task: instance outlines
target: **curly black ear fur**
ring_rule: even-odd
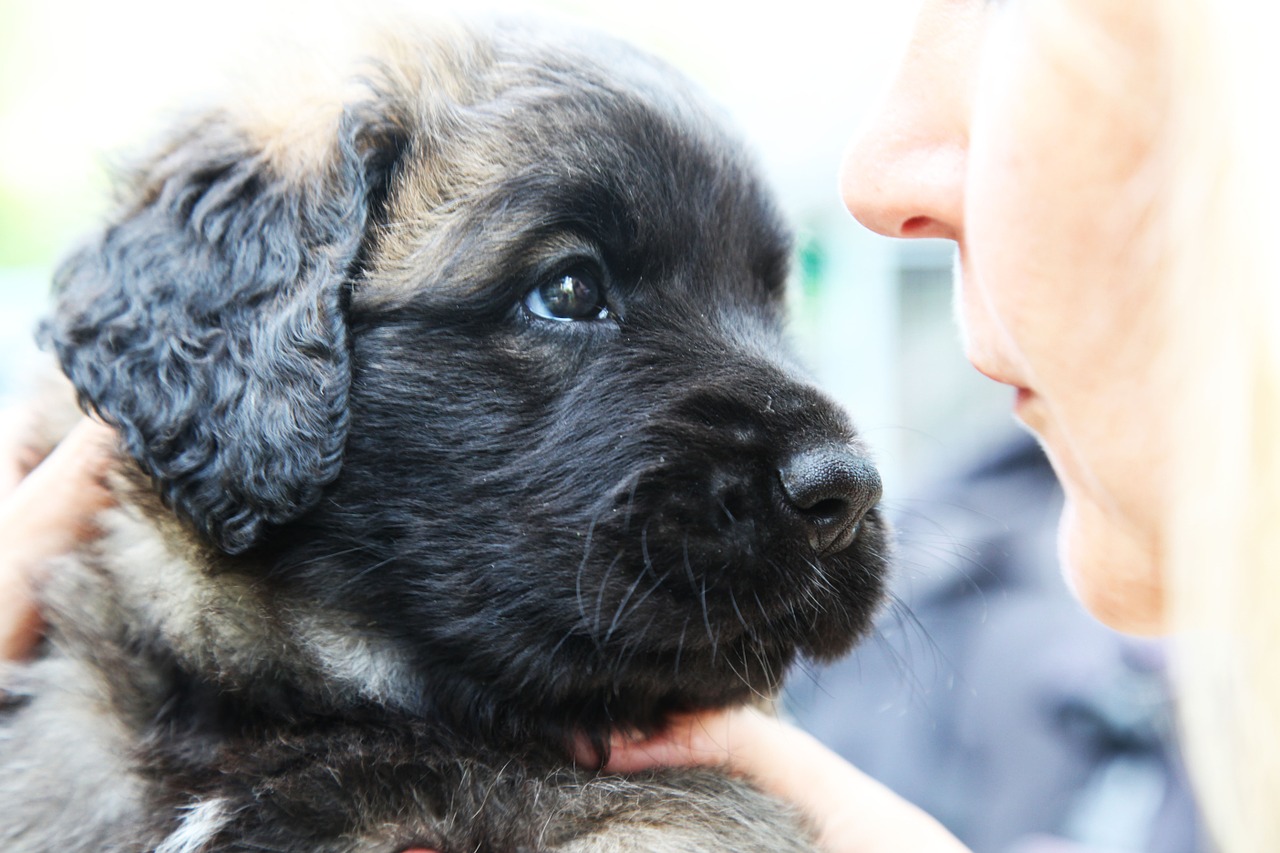
[[[207,119],[183,135],[143,172],[139,193],[117,220],[62,265],[55,276],[56,312],[41,331],[45,342],[52,345],[85,406],[119,429],[127,449],[152,477],[165,502],[228,553],[240,553],[258,542],[265,526],[292,520],[315,504],[322,488],[338,474],[348,428],[348,392],[352,377],[344,307],[372,213],[378,207],[401,141],[394,127],[349,108],[341,117],[327,164],[312,174],[287,174],[222,116]]]

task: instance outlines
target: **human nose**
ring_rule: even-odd
[[[982,33],[983,3],[948,0],[926,0],[893,83],[882,102],[848,148],[840,173],[841,192],[846,208],[869,229],[891,237],[939,237],[960,241],[963,231],[964,193],[969,123],[970,89]]]

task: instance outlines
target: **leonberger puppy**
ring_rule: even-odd
[[[54,309],[41,332],[84,406],[118,430],[118,460],[109,481],[120,505],[101,516],[102,537],[55,567],[41,597],[50,632],[37,659],[6,672],[0,722],[0,845],[7,853],[271,851],[810,851],[813,837],[791,809],[719,769],[664,769],[621,777],[574,761],[585,742],[603,756],[612,734],[655,732],[671,714],[747,703],[774,695],[795,659],[839,656],[866,630],[881,597],[886,546],[878,477],[848,418],[798,368],[783,334],[790,238],[750,157],[703,96],[667,65],[613,40],[554,27],[499,22],[398,30],[343,84],[259,102],[246,97],[187,120],[121,181],[119,209],[56,273]]]

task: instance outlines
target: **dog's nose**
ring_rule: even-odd
[[[868,460],[844,446],[830,446],[798,453],[789,458],[779,469],[779,479],[790,511],[798,518],[813,550],[820,555],[838,552],[851,544],[864,517],[879,502],[883,487],[878,473]]]

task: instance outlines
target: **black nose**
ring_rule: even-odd
[[[793,515],[799,518],[803,530],[815,552],[822,555],[838,552],[851,544],[864,517],[880,501],[882,486],[878,473],[868,460],[844,446],[833,446],[797,453],[786,461],[779,470],[779,476],[785,498]]]

